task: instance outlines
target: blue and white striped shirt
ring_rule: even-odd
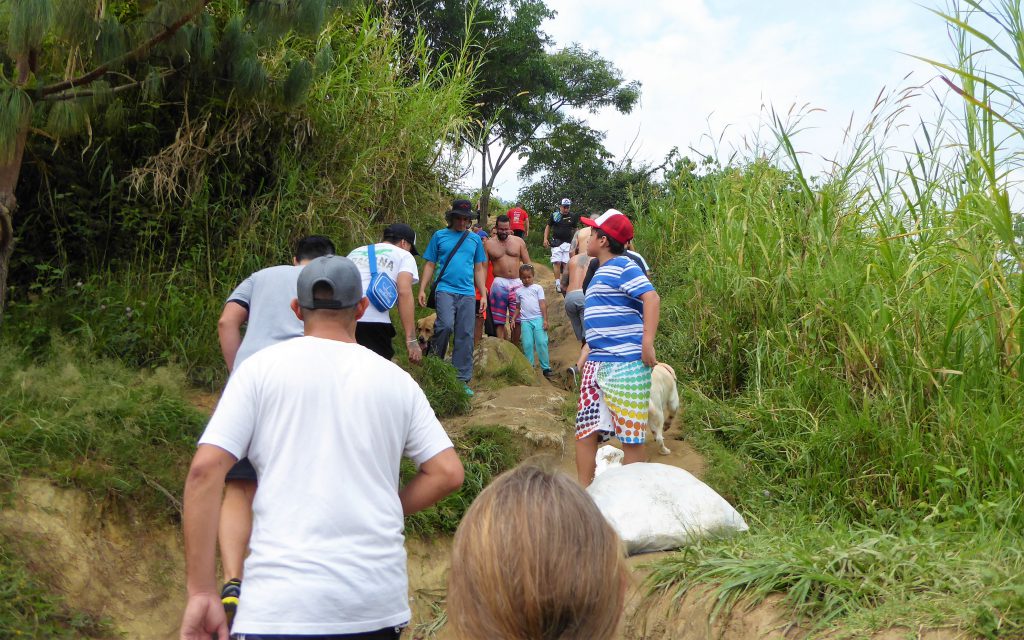
[[[616,256],[600,266],[586,291],[584,313],[584,327],[586,340],[590,348],[589,360],[612,362],[629,362],[641,359],[643,331],[643,304],[639,297],[655,288],[633,260],[624,256]]]

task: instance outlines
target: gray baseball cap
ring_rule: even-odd
[[[297,292],[298,304],[304,309],[343,309],[353,307],[363,298],[362,279],[359,269],[352,261],[345,257],[331,255],[319,257],[309,262],[300,272],[297,282]],[[329,298],[315,299],[313,293],[315,286],[320,283],[326,283],[333,293]]]

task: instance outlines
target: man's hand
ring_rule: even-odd
[[[546,248],[550,248],[550,244],[548,238],[545,237],[543,241],[543,246]]]
[[[421,288],[418,295],[418,301],[421,307],[426,307],[426,301],[427,299],[426,292]]]
[[[479,301],[478,310],[478,314],[484,314],[487,306],[487,295],[482,295]]]
[[[651,343],[644,342],[642,345],[642,362],[647,366],[652,368],[658,364],[656,357],[653,342]]]
[[[418,364],[422,361],[423,353],[418,340],[415,339],[407,341],[407,349],[410,362],[414,364]]]
[[[228,627],[224,609],[219,594],[208,593],[197,593],[189,597],[185,611],[183,615],[180,631],[180,640],[210,640],[213,635],[219,640],[229,640]]]

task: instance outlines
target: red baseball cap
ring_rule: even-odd
[[[628,242],[634,238],[634,228],[632,223],[626,215],[615,209],[610,209],[597,218],[593,219],[582,217],[580,219],[582,223],[588,226],[596,228],[602,231],[612,238],[623,244]]]

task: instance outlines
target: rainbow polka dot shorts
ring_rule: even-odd
[[[622,444],[644,444],[646,436],[650,398],[652,369],[639,360],[628,362],[609,362],[587,361],[583,369],[574,437],[579,440],[598,432],[603,436],[614,434]]]

